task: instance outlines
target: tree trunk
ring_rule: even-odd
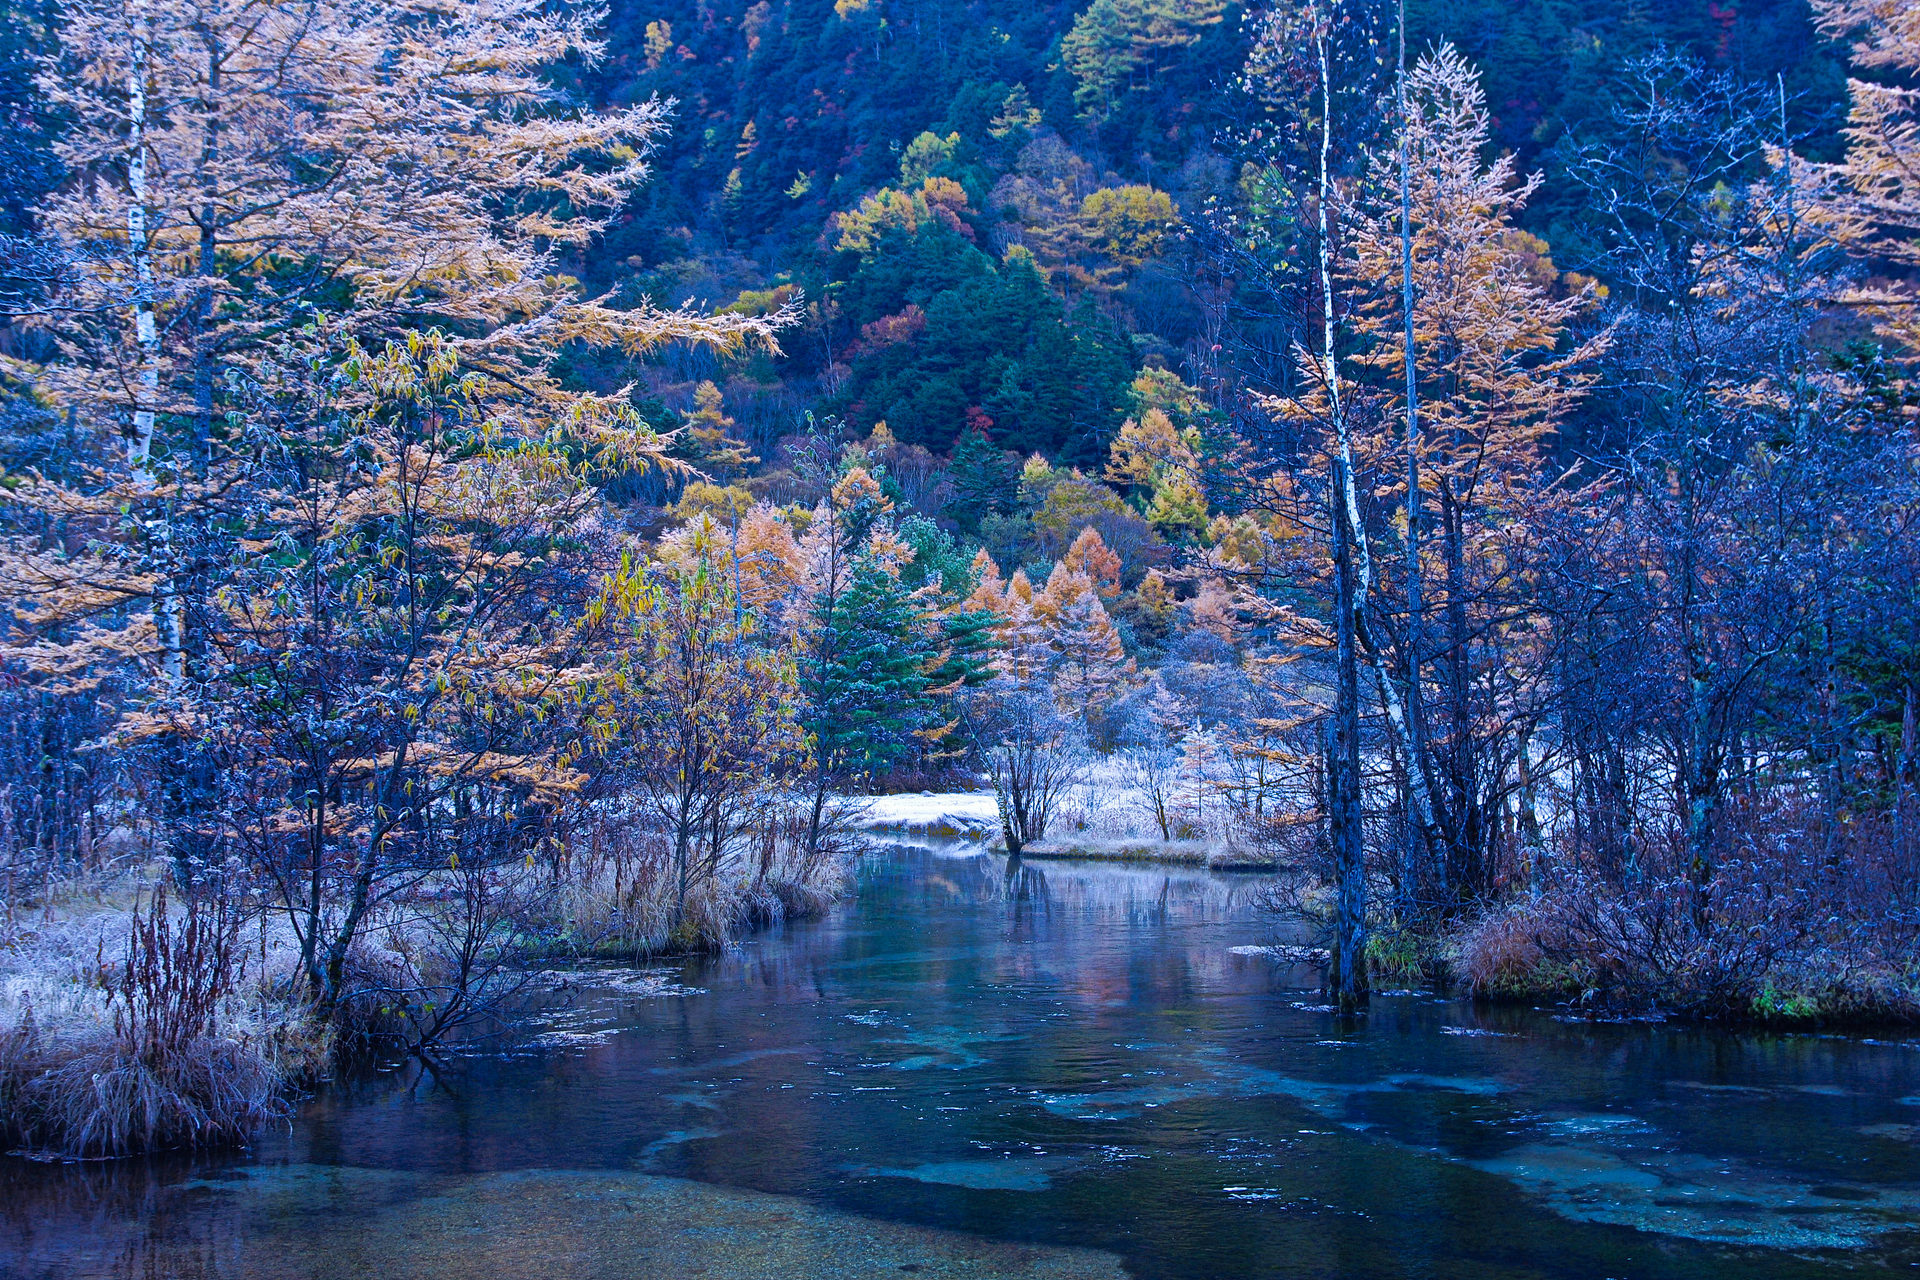
[[[1703,933],[1712,929],[1708,897],[1714,874],[1713,830],[1720,797],[1721,771],[1712,729],[1711,670],[1696,652],[1689,659],[1689,707],[1683,783],[1686,812],[1686,841],[1689,877],[1695,888],[1694,920]]]
[[[137,3],[132,64],[127,79],[129,122],[128,184],[130,197],[127,216],[129,248],[135,280],[134,319],[136,345],[139,354],[129,451],[129,466],[138,489],[151,490],[159,482],[152,457],[160,392],[160,343],[152,298],[154,276],[147,207],[149,197],[147,131],[150,121],[147,82],[152,39],[150,22]],[[182,606],[174,579],[171,519],[163,503],[161,512],[147,527],[157,570],[154,592],[154,618],[163,676],[170,687],[184,676]]]
[[[1413,790],[1425,776],[1425,738],[1422,688],[1423,594],[1421,555],[1421,501],[1419,392],[1415,332],[1409,129],[1406,95],[1406,0],[1399,0],[1396,96],[1399,121],[1399,164],[1404,376],[1405,380],[1406,544],[1406,728],[1404,736],[1407,809],[1403,848],[1403,893],[1411,915],[1418,911],[1418,895],[1425,863],[1437,852],[1425,838],[1432,821],[1423,827],[1415,815]]]
[[[1335,1003],[1345,1012],[1365,1004],[1367,993],[1365,949],[1367,903],[1360,781],[1358,665],[1352,611],[1347,605],[1356,586],[1351,543],[1344,533],[1344,521],[1336,521],[1336,692],[1328,756],[1328,812],[1335,895],[1333,966],[1329,976]]]
[[[1484,852],[1485,836],[1480,811],[1474,753],[1470,671],[1471,638],[1468,627],[1463,513],[1448,481],[1441,484],[1441,508],[1447,595],[1447,696],[1449,727],[1448,757],[1449,791],[1457,806],[1451,822],[1454,831],[1456,864],[1452,879],[1466,892],[1476,891]]]
[[[1332,197],[1330,166],[1331,114],[1330,63],[1325,25],[1315,25],[1323,114],[1319,156],[1317,257],[1322,294],[1323,354],[1329,412],[1338,445],[1328,486],[1334,562],[1337,680],[1328,763],[1328,820],[1335,884],[1334,943],[1329,978],[1332,996],[1343,1011],[1353,1011],[1365,1003],[1367,991],[1365,966],[1366,890],[1360,795],[1358,629],[1365,603],[1364,536],[1352,472],[1351,450],[1340,391],[1332,278],[1329,208]]]

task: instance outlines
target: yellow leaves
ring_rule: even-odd
[[[1008,622],[1006,644],[1016,663],[1032,661],[1028,655],[1036,640],[1052,652],[1055,691],[1063,709],[1082,711],[1117,694],[1133,674],[1133,664],[1126,659],[1119,635],[1104,607],[1093,579],[1062,562],[1056,564],[1043,591],[1031,595],[1026,611],[1032,622],[1016,613]],[[1024,634],[1025,624],[1032,626],[1032,638]]]
[[[917,188],[931,178],[937,168],[952,161],[960,145],[960,133],[954,132],[942,137],[929,131],[923,131],[909,142],[903,152],[899,170],[901,187],[910,190]]]
[[[1180,469],[1191,470],[1196,464],[1197,435],[1178,431],[1165,411],[1157,407],[1148,409],[1139,419],[1126,419],[1111,445],[1106,477],[1117,482],[1150,488],[1169,471]]]
[[[869,534],[863,551],[870,562],[892,577],[898,578],[903,569],[912,562],[915,554],[913,548],[901,540],[889,525],[883,522],[877,524]]]
[[[1198,593],[1186,606],[1189,624],[1192,628],[1208,631],[1230,644],[1237,644],[1243,637],[1244,629],[1238,616],[1237,601],[1233,592],[1217,579],[1209,578],[1204,580]]]
[[[674,40],[671,24],[663,19],[649,21],[644,30],[644,41],[643,45],[647,67],[651,70],[657,70],[662,60],[673,48]]]
[[[1813,8],[1822,30],[1832,36],[1853,38],[1851,49],[1855,61],[1859,66],[1912,71],[1920,68],[1920,16],[1906,0],[1815,0]]]
[[[777,316],[787,313],[800,299],[800,288],[792,283],[782,283],[765,290],[743,290],[732,303],[721,309],[721,313],[758,317]]]
[[[960,234],[971,235],[960,218],[968,206],[966,192],[958,183],[947,178],[929,176],[924,179],[917,190],[910,192],[887,188],[865,198],[856,210],[835,214],[833,222],[839,233],[836,249],[864,254],[870,253],[884,235],[891,231],[913,233],[929,221],[941,222]]]
[[[1859,253],[1895,264],[1908,276],[1920,261],[1920,94],[1910,87],[1920,67],[1920,18],[1907,0],[1817,0],[1814,8],[1823,29],[1832,35],[1851,37],[1855,64],[1882,72],[1871,79],[1849,79],[1851,104],[1846,132],[1849,145],[1845,163],[1834,167],[1796,165],[1810,197],[1805,206],[1835,240]],[[1849,291],[1844,300],[1874,321],[1877,333],[1901,362],[1910,366],[1920,359],[1920,327],[1910,283],[1875,282]]]
[[[1081,203],[1080,214],[1091,247],[1111,258],[1118,266],[1133,268],[1161,253],[1166,240],[1178,224],[1178,215],[1170,196],[1149,186],[1132,185],[1115,188],[1104,188],[1090,193]]]
[[[1135,598],[1142,609],[1157,618],[1164,620],[1171,617],[1177,608],[1177,601],[1166,578],[1158,568],[1148,570],[1135,594]]]
[[[1199,439],[1197,430],[1178,431],[1165,411],[1157,407],[1148,408],[1140,418],[1125,421],[1111,446],[1106,478],[1147,490],[1146,514],[1149,521],[1166,532],[1198,531],[1206,526],[1208,502],[1197,472]]]
[[[1259,568],[1267,562],[1272,539],[1267,530],[1252,515],[1243,515],[1230,519],[1224,514],[1213,518],[1207,529],[1207,539],[1211,546],[1211,559],[1217,564],[1240,572]]]
[[[1040,125],[1043,115],[1032,102],[1025,84],[1016,84],[1003,100],[999,109],[989,123],[989,133],[995,140],[1002,140],[1017,132],[1030,132]]]
[[[706,314],[686,308],[666,312],[647,304],[617,311],[598,302],[584,302],[557,309],[550,318],[556,341],[577,341],[592,347],[616,347],[636,357],[677,341],[694,344],[729,353],[755,348],[778,355],[777,331],[792,322],[798,315],[797,299],[772,314],[753,316],[731,313]]]
[[[976,553],[970,565],[977,583],[963,607],[970,611],[993,613],[997,617],[1004,616],[1007,610],[1007,598],[1006,587],[997,565],[983,546]]]
[[[884,494],[878,482],[865,467],[856,466],[850,469],[832,488],[831,501],[834,509],[843,512],[858,512],[875,516],[887,514],[892,511],[892,503]]]

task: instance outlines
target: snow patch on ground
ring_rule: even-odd
[[[925,822],[943,816],[963,816],[989,822],[998,822],[995,798],[991,792],[922,792],[877,796],[867,799],[865,819],[868,825],[898,825],[910,822]]]
[[[994,795],[989,792],[922,792],[872,797],[866,801],[859,823],[867,830],[984,840],[999,833],[999,820]]]

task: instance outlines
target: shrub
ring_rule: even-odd
[[[162,887],[131,915],[122,960],[106,962],[107,933],[98,931],[91,965],[75,953],[72,936],[51,936],[15,958],[15,972],[7,978],[0,1035],[0,1133],[26,1150],[70,1158],[119,1156],[173,1147],[209,1147],[242,1143],[265,1121],[284,1114],[289,1088],[323,1052],[299,1017],[267,1016],[259,989],[243,990],[239,913],[227,899],[193,896],[175,910]]]

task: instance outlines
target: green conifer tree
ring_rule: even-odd
[[[1015,487],[1015,472],[1007,454],[996,446],[977,427],[966,432],[956,444],[948,471],[955,493],[943,511],[965,533],[977,535],[981,520],[990,514],[1004,514],[1009,510]]]

